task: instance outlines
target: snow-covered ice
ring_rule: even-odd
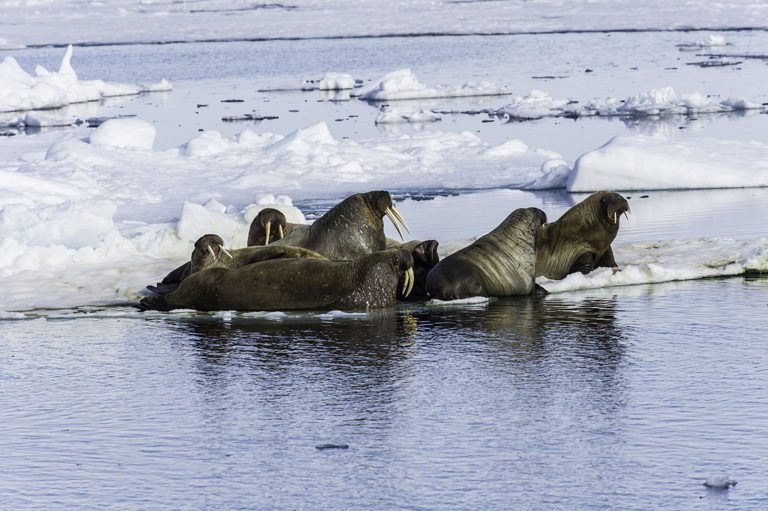
[[[39,109],[52,109],[75,103],[94,101],[113,96],[135,95],[144,92],[165,91],[173,89],[171,84],[166,79],[159,83],[146,85],[138,84],[134,85],[93,80],[85,81],[79,79],[71,64],[73,49],[71,45],[67,48],[58,72],[51,72],[38,65],[33,76],[24,71],[13,57],[5,57],[0,64],[0,112],[8,112]]]

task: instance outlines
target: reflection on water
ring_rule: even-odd
[[[597,297],[583,294],[513,299],[448,306],[413,304],[369,314],[144,314],[118,309],[49,315],[48,319],[0,320],[0,384],[4,403],[0,425],[2,500],[8,508],[212,509],[402,509],[405,502],[414,509],[558,509],[682,509],[705,498],[712,507],[725,500],[740,508],[758,509],[766,505],[763,464],[768,452],[764,432],[768,426],[768,354],[763,346],[768,330],[763,319],[768,299],[768,278],[735,278],[632,287],[632,292]],[[706,491],[702,484],[707,475],[724,471],[740,483],[724,495]],[[329,444],[348,448],[317,449]]]

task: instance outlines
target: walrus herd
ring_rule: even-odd
[[[434,240],[405,242],[400,226],[411,232],[387,191],[372,191],[349,196],[311,224],[291,224],[278,209],[264,208],[250,224],[247,248],[227,250],[219,235],[207,234],[197,240],[189,261],[172,271],[158,285],[146,287],[153,293],[139,301],[139,309],[168,311],[176,309],[261,311],[280,310],[366,310],[393,306],[400,300],[452,300],[471,297],[501,297],[548,293],[534,281],[537,275],[559,280],[574,272],[587,273],[598,267],[617,267],[611,247],[619,229],[619,218],[630,210],[627,200],[617,193],[605,191],[595,193],[570,209],[555,222],[548,223],[545,212],[535,207],[516,209],[492,231],[442,260],[437,255],[438,242]],[[392,221],[403,243],[389,239],[384,234],[384,215]]]

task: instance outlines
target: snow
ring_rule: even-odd
[[[0,320],[25,319],[24,310],[135,302],[144,288],[187,259],[196,238],[216,231],[230,248],[244,247],[250,222],[264,206],[284,210],[290,222],[307,222],[294,200],[334,201],[352,193],[377,189],[402,192],[519,188],[528,190],[563,189],[572,192],[761,187],[768,187],[768,147],[763,142],[725,139],[674,139],[658,135],[624,135],[611,138],[601,147],[587,149],[572,165],[553,149],[532,146],[516,138],[493,144],[468,131],[439,131],[442,111],[395,105],[380,110],[377,124],[418,123],[427,126],[411,135],[392,133],[369,139],[336,138],[323,120],[298,127],[284,134],[246,129],[231,137],[207,129],[174,149],[154,150],[158,127],[140,118],[109,119],[87,136],[73,129],[0,139],[0,273],[5,291],[0,299]],[[110,2],[0,2],[5,14],[0,21],[0,49],[37,44],[66,44],[85,40],[117,42],[296,36],[298,26],[302,37],[430,33],[476,33],[570,29],[679,28],[682,19],[688,27],[716,28],[710,20],[732,27],[768,18],[768,3],[737,1],[686,7],[684,2],[650,2],[631,16],[611,17],[598,14],[624,1],[599,0],[573,3],[573,11],[555,20],[545,14],[560,4],[549,0],[526,3],[525,9],[513,2],[400,2],[382,7],[382,2],[332,2],[297,1],[289,22],[283,9],[250,9],[231,17],[231,9],[252,4],[244,1],[200,0],[195,9],[211,9],[210,17],[189,17],[188,7],[162,2],[117,0]],[[327,72],[316,88],[348,91],[359,100],[397,102],[428,98],[438,99],[510,95],[507,106],[483,112],[506,119],[587,116],[642,118],[721,112],[766,110],[759,100],[732,94],[721,100],[695,91],[680,93],[665,85],[619,99],[612,97],[577,103],[569,99],[554,99],[545,91],[516,92],[490,83],[425,85],[407,67],[391,72],[361,88],[351,73]],[[621,254],[621,269],[572,275],[560,281],[538,280],[551,293],[611,290],[637,284],[768,271],[768,238],[732,239],[684,237],[671,241],[624,242],[618,237],[613,252]],[[56,107],[173,88],[166,80],[149,85],[80,80],[72,64],[73,47],[68,45],[57,72],[38,67],[31,75],[9,56],[0,63],[0,112],[14,112],[0,122],[4,126],[72,126],[79,120],[58,115]],[[727,44],[722,37],[702,35],[691,43],[706,48]],[[468,240],[441,240],[441,256],[464,245]],[[130,30],[113,31],[115,13]],[[344,24],[330,23],[328,16],[347,19]]]
[[[9,112],[26,110],[59,108],[70,104],[94,101],[113,96],[135,95],[143,92],[172,90],[171,84],[165,80],[157,84],[143,85],[134,85],[94,80],[87,81],[79,80],[70,63],[74,48],[70,45],[67,49],[57,72],[51,72],[38,65],[33,76],[24,71],[13,57],[6,57],[0,64],[0,112]]]
[[[510,94],[507,90],[488,83],[467,83],[459,87],[451,86],[444,86],[428,87],[420,82],[410,70],[406,68],[387,74],[377,82],[352,93],[353,97],[371,101],[389,101],[421,99],[468,97],[503,95]]]

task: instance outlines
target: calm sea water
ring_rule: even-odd
[[[768,438],[768,353],[765,348],[768,279],[731,278],[635,287],[608,298],[557,296],[445,307],[417,305],[368,314],[210,315],[141,316],[127,309],[67,312],[41,319],[0,321],[2,408],[0,426],[0,500],[4,509],[760,509],[768,507]],[[702,483],[713,473],[727,473],[739,483],[730,490],[708,490]]]
[[[141,314],[128,307],[33,311],[23,319],[0,319],[0,509],[666,509],[768,509],[768,352],[765,346],[768,279],[741,277],[616,288],[611,295],[603,290],[440,307],[420,304],[366,314]],[[513,72],[525,93],[540,75],[567,76],[546,81],[554,98],[576,92],[592,97],[625,92],[635,79],[638,93],[660,85],[659,76],[670,76],[679,85],[706,83],[721,91],[756,93],[750,79],[765,71],[759,61],[729,71],[668,64],[681,56],[673,44],[692,39],[679,34],[617,34],[616,64],[604,61],[607,35],[562,35],[539,38],[421,38],[416,45],[406,40],[312,41],[76,49],[74,64],[82,78],[134,82],[136,70],[149,70],[178,82],[175,92],[86,106],[88,115],[139,114],[157,123],[160,143],[169,147],[213,126],[236,132],[250,126],[222,124],[221,115],[236,104],[219,102],[236,96],[251,101],[242,108],[280,114],[275,123],[256,125],[262,131],[285,132],[322,119],[340,136],[380,135],[372,121],[377,109],[361,102],[335,103],[313,93],[258,93],[255,88],[274,79],[315,78],[326,70],[359,72],[367,77],[410,65],[423,82],[457,84],[468,73],[501,83]],[[624,240],[706,236],[744,239],[765,236],[766,190],[654,192],[630,199],[633,213],[618,237]],[[515,207],[541,206],[554,218],[582,197],[575,195],[496,190],[397,203],[413,230],[444,241],[473,236],[490,229]],[[491,140],[513,137],[575,157],[636,124],[605,120],[504,124],[466,116],[454,122]],[[716,137],[720,128],[739,138],[764,140],[765,114],[751,117],[684,121],[692,133],[658,118],[642,126]],[[32,63],[56,69],[62,49],[40,49],[27,53]],[[702,485],[710,474],[727,474],[739,484],[728,490],[711,490]],[[766,35],[745,33],[727,36],[751,48]],[[525,53],[540,52],[542,65],[516,64]],[[310,217],[327,204],[300,204]],[[267,64],[253,67],[246,56],[258,56]]]

